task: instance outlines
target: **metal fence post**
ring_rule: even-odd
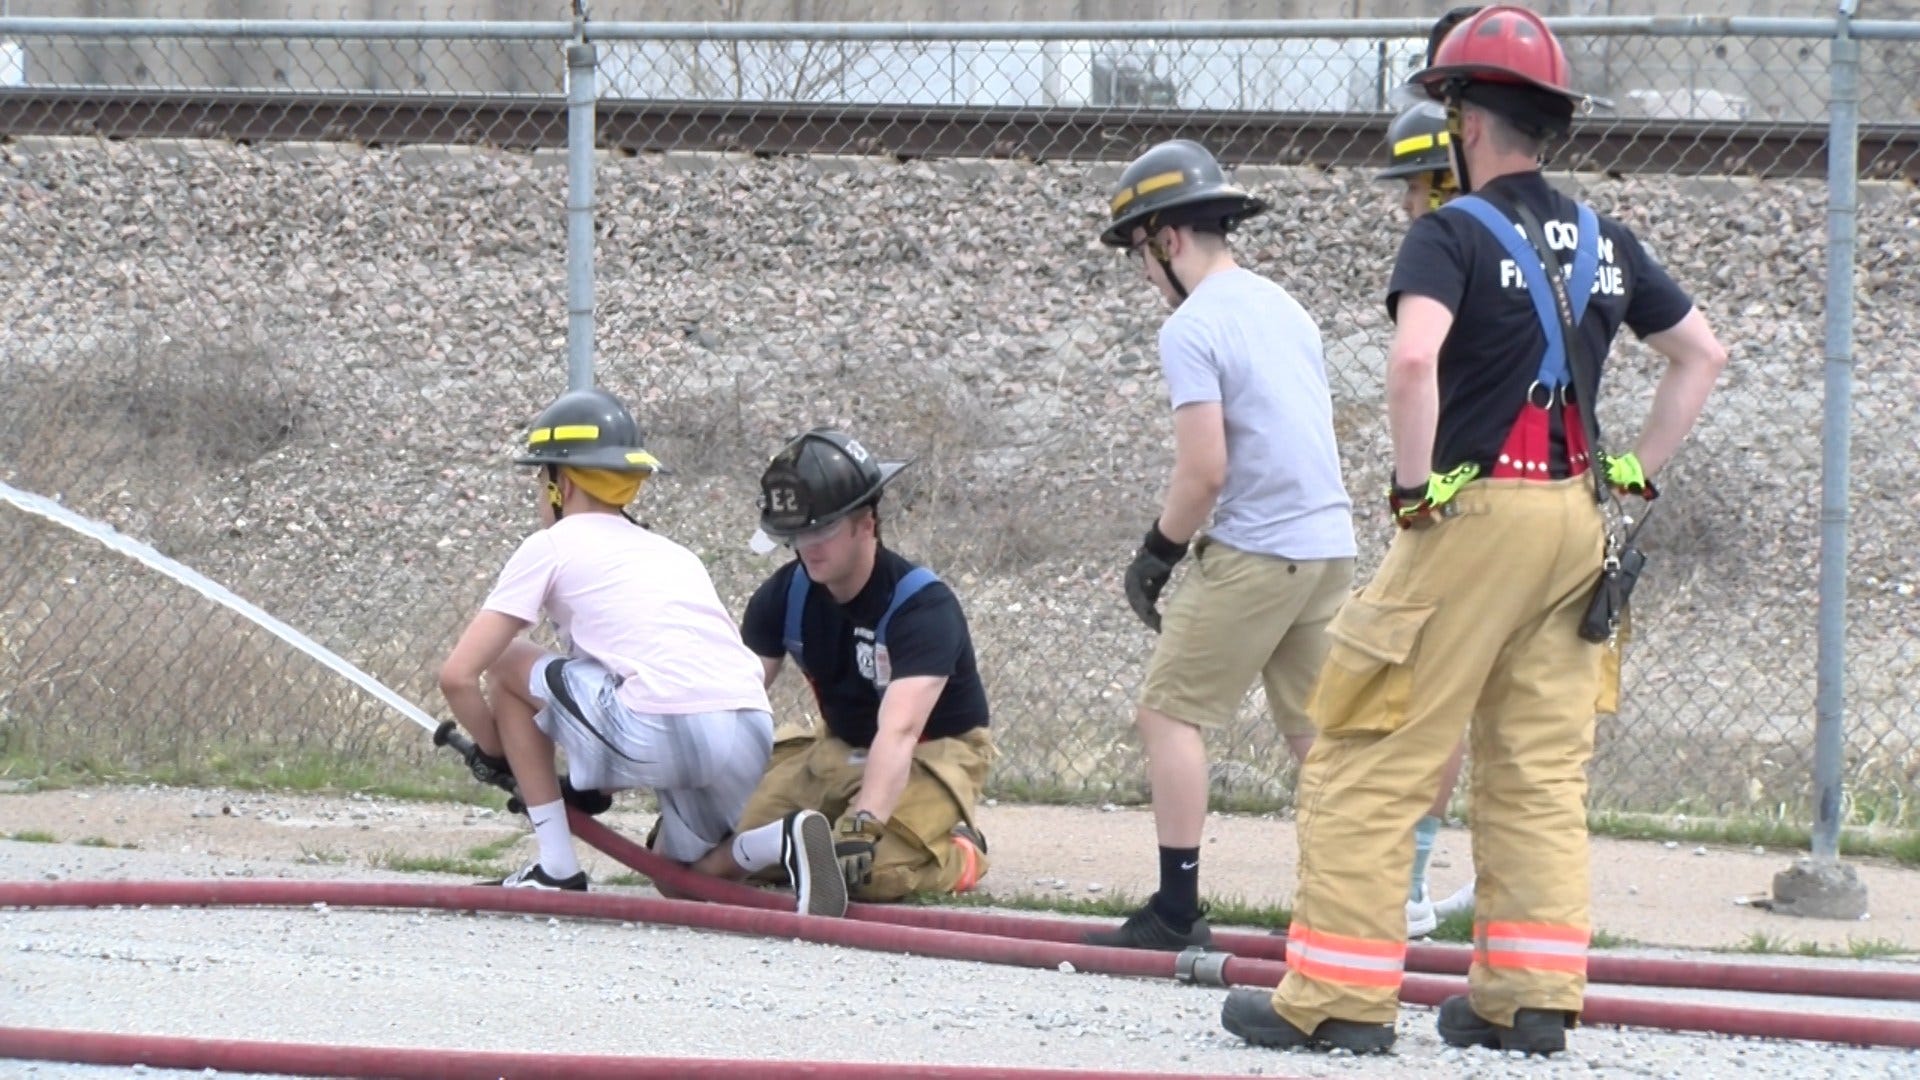
[[[569,390],[592,388],[594,384],[593,356],[594,318],[594,170],[597,48],[585,39],[585,0],[575,0],[575,38],[567,47],[568,156],[567,247],[568,320],[567,331]]]
[[[1861,918],[1867,913],[1866,891],[1853,868],[1838,862],[1844,733],[1848,509],[1858,157],[1859,43],[1851,34],[1850,22],[1857,0],[1840,0],[1838,26],[1830,47],[1830,131],[1827,155],[1829,189],[1823,417],[1814,776],[1815,814],[1810,857],[1774,877],[1774,910],[1789,914],[1836,918]]]

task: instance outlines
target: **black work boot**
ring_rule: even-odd
[[[1572,1026],[1572,1014],[1559,1010],[1524,1008],[1517,1009],[1512,1027],[1498,1025],[1486,1020],[1474,1011],[1467,995],[1455,995],[1444,1000],[1439,1011],[1437,1031],[1445,1042],[1454,1047],[1478,1047],[1536,1055],[1550,1055],[1564,1051],[1566,1043],[1566,1030]]]
[[[1177,929],[1164,918],[1151,900],[1130,915],[1118,929],[1089,932],[1083,939],[1087,944],[1106,947],[1171,951],[1179,952],[1191,948],[1209,948],[1211,943],[1210,928],[1203,914],[1184,931]]]
[[[1357,1055],[1387,1053],[1393,1045],[1396,1033],[1393,1025],[1368,1023],[1331,1018],[1324,1020],[1309,1034],[1277,1014],[1272,1007],[1271,992],[1265,989],[1239,988],[1231,991],[1223,1004],[1221,1015],[1222,1027],[1253,1045],[1281,1049],[1344,1050]]]

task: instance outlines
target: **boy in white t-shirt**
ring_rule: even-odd
[[[639,427],[618,399],[592,388],[563,395],[537,419],[518,463],[541,468],[540,530],[522,542],[441,669],[440,686],[456,719],[471,735],[486,766],[515,778],[538,842],[538,859],[499,885],[584,892],[588,881],[574,850],[555,762],[555,746],[566,750],[569,783],[579,792],[651,787],[660,799],[660,823],[651,844],[661,854],[687,865],[731,839],[736,860],[746,864],[784,863],[804,913],[842,915],[848,899],[826,818],[805,810],[735,838],[733,828],[769,762],[773,726],[760,661],[746,646],[697,555],[628,519],[624,509],[660,463],[643,448]],[[554,655],[519,635],[545,616],[567,644],[568,655]]]

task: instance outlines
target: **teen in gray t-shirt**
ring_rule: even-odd
[[[1304,560],[1351,558],[1356,554],[1350,498],[1342,482],[1320,332],[1308,313],[1280,286],[1237,266],[1214,273],[1197,283],[1159,331],[1159,349],[1173,409],[1207,401],[1221,405],[1226,441],[1226,477],[1215,503],[1208,537],[1245,552]]]
[[[1159,333],[1162,362],[1173,406],[1174,460],[1162,506],[1126,573],[1127,599],[1145,624],[1160,633],[1134,721],[1144,744],[1160,849],[1160,884],[1153,897],[1118,928],[1089,935],[1095,945],[1176,950],[1206,946],[1211,938],[1198,896],[1198,868],[1209,789],[1205,733],[1233,723],[1256,677],[1292,753],[1304,757],[1314,735],[1305,707],[1328,648],[1324,630],[1351,589],[1355,548],[1349,499],[1341,481],[1319,332],[1308,314],[1279,287],[1237,266],[1226,234],[1267,205],[1231,183],[1208,150],[1191,141],[1175,140],[1152,148],[1121,174],[1102,241],[1129,251],[1148,282],[1174,310]],[[1193,562],[1161,617],[1158,597],[1190,549]]]

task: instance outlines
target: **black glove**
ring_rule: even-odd
[[[578,789],[572,786],[569,777],[562,775],[557,778],[563,803],[590,817],[595,817],[609,810],[612,806],[613,796],[611,792],[597,789]],[[516,814],[526,814],[527,806],[517,791],[507,802],[507,811]]]
[[[467,763],[473,776],[480,782],[498,787],[507,791],[512,791],[517,787],[509,764],[504,756],[496,756],[486,752],[475,745]]]
[[[614,802],[612,792],[598,789],[575,789],[567,777],[561,776],[559,782],[562,798],[565,804],[592,818],[608,811]]]
[[[1173,568],[1187,555],[1189,543],[1175,543],[1162,534],[1156,520],[1147,533],[1126,572],[1125,585],[1127,598],[1134,611],[1147,626],[1157,633],[1161,628],[1161,617],[1157,609],[1160,594],[1169,581]]]
[[[484,752],[464,733],[460,731],[454,721],[449,720],[440,724],[432,736],[435,746],[449,746],[459,754],[477,780],[511,793],[515,792],[517,786],[507,759]]]
[[[884,834],[884,824],[865,811],[843,817],[835,831],[835,852],[844,878],[850,890],[856,889],[870,882],[875,847]]]

